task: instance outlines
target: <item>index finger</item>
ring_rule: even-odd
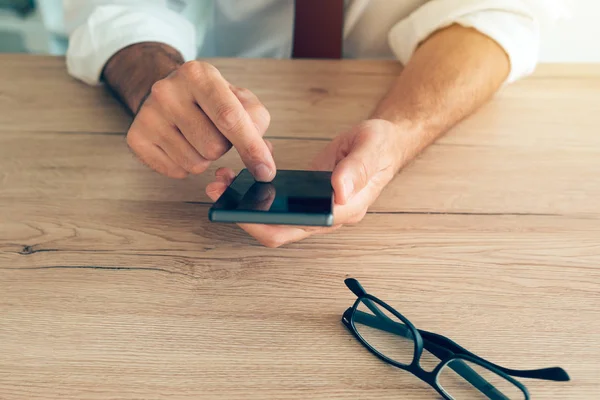
[[[230,88],[229,84],[213,66],[206,67],[204,79],[195,81],[200,83],[191,87],[192,94],[198,104],[219,130],[236,148],[246,166],[258,181],[270,182],[276,174],[275,162],[269,149],[257,128],[239,100]]]

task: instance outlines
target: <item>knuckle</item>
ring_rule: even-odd
[[[217,77],[221,77],[220,71],[213,65],[209,63],[203,62],[199,62],[201,70],[203,71],[203,75],[209,77],[213,77],[213,78]]]
[[[234,132],[238,131],[241,126],[243,122],[243,116],[239,109],[231,104],[225,103],[217,107],[216,114],[217,125],[223,130],[227,132]]]
[[[187,177],[188,173],[180,168],[170,168],[166,171],[165,175],[172,178],[177,179],[183,179]]]
[[[188,155],[187,155],[180,150],[178,148],[178,150],[171,152],[170,157],[171,156],[174,162],[180,167],[187,172],[191,172],[192,171],[195,164],[193,162]]]
[[[203,74],[203,67],[201,62],[195,61],[189,61],[179,66],[179,71],[184,78],[195,79],[199,77]]]
[[[170,82],[165,79],[156,81],[151,88],[151,97],[159,103],[164,103],[169,101],[170,93],[172,88]]]
[[[180,167],[176,165],[172,166],[166,165],[157,159],[151,156],[145,149],[144,143],[145,141],[144,137],[139,133],[140,131],[136,129],[130,129],[126,138],[127,145],[140,162],[153,170],[158,172],[163,175],[177,179],[183,179],[187,177],[188,173]]]
[[[229,151],[230,147],[229,143],[225,143],[225,141],[217,141],[207,146],[207,147],[202,153],[205,158],[210,161],[216,161],[226,153]]]
[[[144,107],[139,113],[136,117],[133,124],[131,130],[136,135],[143,136],[147,136],[148,132],[153,132],[156,130],[156,126],[160,123],[163,117],[160,112],[157,108],[149,107]]]
[[[138,132],[138,130],[130,129],[126,137],[126,142],[129,148],[135,151],[140,146],[142,139]]]
[[[192,167],[191,173],[198,174],[204,173],[208,168],[210,165],[210,163],[200,163],[202,164],[197,164]]]
[[[247,97],[253,96],[253,94],[249,89],[242,87],[234,87],[233,90],[237,96],[244,98],[249,98]]]
[[[193,60],[194,61],[189,61],[183,64],[179,69],[182,75],[189,80],[194,81],[203,81],[209,78],[213,78],[219,75],[217,68],[210,64],[205,62]]]
[[[156,137],[156,141],[160,144],[166,145],[170,147],[170,146],[174,146],[176,142],[176,138],[175,137],[174,132],[168,129],[158,129],[155,133]]]
[[[249,142],[245,144],[245,148],[243,149],[243,153],[245,154],[247,158],[256,159],[260,159],[263,154],[263,149],[260,143],[263,140],[259,138],[258,140],[254,140]],[[240,151],[240,149],[237,150]]]
[[[191,164],[187,158],[184,155],[175,153],[175,154],[171,153],[170,156],[176,164],[184,170],[188,172],[190,171],[190,168]]]

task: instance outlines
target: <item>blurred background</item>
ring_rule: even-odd
[[[60,26],[62,16],[58,13],[53,13],[52,9],[60,9],[59,3],[63,0],[0,0],[0,52],[24,52],[48,54],[64,54],[68,43],[53,32],[53,26]],[[570,18],[561,21],[552,28],[545,27],[542,31],[542,42],[540,58],[541,62],[600,62],[600,0],[564,0],[571,12]],[[46,12],[39,11],[45,8]]]

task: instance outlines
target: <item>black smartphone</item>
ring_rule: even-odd
[[[257,182],[248,170],[244,169],[237,176],[231,184],[209,210],[209,220],[213,222],[270,224],[313,226],[333,226],[333,189],[331,185],[331,172],[319,171],[287,170],[278,170],[275,178],[271,183]]]

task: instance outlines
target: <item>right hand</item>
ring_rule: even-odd
[[[160,173],[173,178],[184,178],[189,174],[200,174],[207,169],[211,161],[215,161],[225,154],[233,145],[237,150],[246,166],[258,181],[272,181],[276,173],[275,163],[267,143],[262,138],[270,123],[270,115],[258,98],[249,90],[236,87],[227,82],[215,67],[207,63],[199,61],[191,61],[182,65],[165,78],[154,83],[149,95],[136,116],[127,134],[127,142],[129,146],[144,163]]]

